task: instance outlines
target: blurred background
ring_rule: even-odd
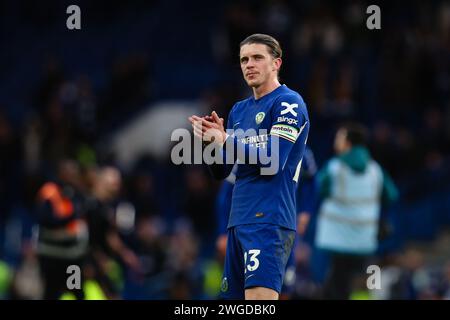
[[[187,116],[215,111],[225,118],[235,102],[252,94],[242,79],[238,60],[239,42],[252,33],[268,33],[279,40],[284,51],[281,81],[302,95],[309,108],[311,127],[308,143],[320,169],[333,154],[333,140],[337,124],[347,120],[358,120],[370,128],[370,149],[373,156],[391,175],[400,191],[400,200],[385,214],[390,227],[387,235],[380,243],[376,261],[386,273],[383,289],[363,296],[374,299],[450,299],[450,5],[448,1],[391,1],[381,3],[381,30],[368,30],[366,25],[368,1],[301,1],[279,0],[238,1],[103,1],[5,1],[0,2],[0,298],[5,299],[40,299],[44,297],[42,267],[51,275],[51,264],[39,258],[39,244],[46,241],[37,226],[62,225],[67,222],[47,220],[43,199],[50,199],[64,217],[67,198],[76,221],[85,221],[90,234],[89,243],[83,248],[89,257],[84,274],[92,286],[89,292],[99,298],[124,299],[214,299],[220,289],[223,258],[214,244],[218,235],[217,196],[221,183],[212,179],[203,165],[174,165],[170,160],[170,134],[176,128],[190,128]],[[315,299],[318,295],[327,265],[327,255],[314,247],[315,220],[313,216],[296,257],[299,275],[291,298]],[[68,30],[66,7],[75,3],[81,8],[81,30]],[[78,228],[74,243],[62,245],[82,245],[83,233]]]

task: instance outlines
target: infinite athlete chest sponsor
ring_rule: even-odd
[[[268,134],[263,134],[261,135],[251,136],[240,138],[241,143],[246,144],[250,144],[250,146],[260,148],[266,148],[267,146],[268,138]]]

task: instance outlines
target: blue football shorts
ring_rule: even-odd
[[[293,294],[294,290],[295,290],[296,272],[295,249],[300,239],[296,236],[294,241],[293,248],[289,257],[286,265],[281,292],[281,294],[289,295]]]
[[[226,253],[224,271],[222,282],[220,298],[225,299],[245,299],[245,289],[253,287],[263,287],[272,289],[280,293],[288,259],[292,251],[295,237],[295,231],[272,224],[261,223],[257,224],[239,225],[228,229],[227,249]]]

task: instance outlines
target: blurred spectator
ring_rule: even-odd
[[[61,63],[54,57],[49,57],[43,66],[43,79],[39,83],[39,85],[35,93],[34,100],[34,105],[38,112],[41,114],[50,101],[52,97],[58,90],[64,78],[64,73],[62,69]]]
[[[192,168],[187,171],[185,176],[186,190],[186,198],[184,202],[184,211],[192,222],[195,232],[202,235],[203,239],[208,239],[212,237],[215,230],[214,207],[214,190],[212,187],[212,183],[206,174],[205,171],[200,168]]]
[[[337,132],[334,145],[337,156],[330,160],[324,168],[318,174],[319,193],[323,201],[320,205],[315,243],[317,247],[330,253],[330,264],[328,277],[324,286],[324,299],[349,299],[351,291],[351,284],[355,275],[364,271],[365,260],[376,252],[378,244],[377,235],[381,209],[381,205],[389,205],[397,199],[398,191],[390,178],[377,163],[372,160],[366,147],[367,139],[367,133],[365,128],[356,124],[342,125]]]
[[[41,188],[38,195],[37,212],[39,231],[37,249],[40,267],[44,283],[44,299],[58,299],[67,288],[67,270],[70,265],[75,265],[81,267],[88,248],[88,231],[84,218],[84,200],[80,192],[80,172],[77,163],[71,160],[62,160],[58,166],[57,181],[45,183]],[[84,299],[83,289],[74,289],[74,293],[78,299]]]
[[[170,240],[166,234],[166,229],[164,224],[160,217],[156,216],[151,217],[144,217],[138,220],[136,230],[136,235],[138,242],[137,252],[142,263],[146,277],[151,277],[164,272],[167,266],[168,252],[167,244]]]
[[[98,281],[107,297],[112,298],[118,298],[120,295],[119,289],[110,277],[112,263],[116,258],[128,268],[139,275],[142,273],[142,265],[137,255],[123,242],[117,229],[116,221],[115,206],[119,196],[122,184],[122,179],[119,170],[114,167],[100,167],[96,174],[91,195],[88,200],[87,209],[87,218],[90,238],[89,259],[90,266],[93,270],[95,279]]]
[[[169,299],[198,299],[202,289],[202,274],[199,268],[198,258],[199,250],[199,244],[193,232],[192,228],[188,222],[184,220],[178,220],[176,226],[175,231],[171,237],[169,245],[169,261],[168,261],[170,270],[172,275],[171,287],[169,289]]]
[[[69,114],[73,123],[73,134],[79,142],[89,143],[94,138],[97,132],[97,121],[98,123],[97,115],[97,107],[94,95],[92,91],[92,85],[89,78],[85,75],[78,77],[77,81],[69,81],[62,83],[59,92],[59,98],[65,110],[65,113]]]
[[[321,297],[321,289],[318,283],[314,282],[311,267],[311,257],[312,249],[307,243],[303,242],[296,245],[294,255],[295,253],[295,279],[296,279],[291,299],[299,299],[303,300],[318,299]]]
[[[156,196],[155,183],[155,179],[153,175],[149,173],[137,172],[131,179],[129,187],[129,198],[135,206],[138,217],[147,218],[160,214],[159,202]]]
[[[4,253],[5,233],[5,227],[9,219],[14,202],[18,200],[17,192],[20,189],[16,187],[20,181],[18,175],[21,153],[19,139],[14,129],[7,116],[0,109],[0,259],[3,258]]]
[[[40,271],[38,258],[34,249],[31,243],[27,242],[23,247],[23,258],[22,262],[14,274],[11,286],[9,290],[9,299],[16,300],[20,299],[35,300],[44,298],[44,289],[45,289],[42,277],[39,271]]]
[[[119,59],[113,66],[110,83],[109,83],[103,96],[104,98],[100,104],[99,117],[103,123],[112,123],[116,124],[118,120],[124,119],[114,117],[127,110],[128,112],[147,103],[150,99],[149,84],[149,66],[148,59],[145,54],[134,54],[123,59]]]

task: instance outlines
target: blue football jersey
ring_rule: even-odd
[[[296,92],[290,89],[286,85],[282,85],[259,99],[252,97],[236,103],[230,112],[226,129],[235,132],[229,136],[222,151],[224,159],[228,160],[228,164],[220,167],[223,172],[218,172],[217,165],[212,166],[213,174],[218,177],[226,177],[234,166],[229,164],[229,159],[226,152],[230,153],[230,144],[234,147],[233,158],[237,164],[236,179],[233,191],[230,215],[228,227],[246,224],[267,223],[278,225],[296,231],[296,195],[301,165],[310,126],[307,108],[301,96]],[[264,174],[262,170],[270,167],[276,170],[269,170],[270,174]],[[269,164],[263,154],[267,154],[271,160]],[[252,154],[256,156],[256,161],[250,162]],[[273,141],[278,141],[277,148],[274,147]],[[245,153],[240,153],[240,148]]]

